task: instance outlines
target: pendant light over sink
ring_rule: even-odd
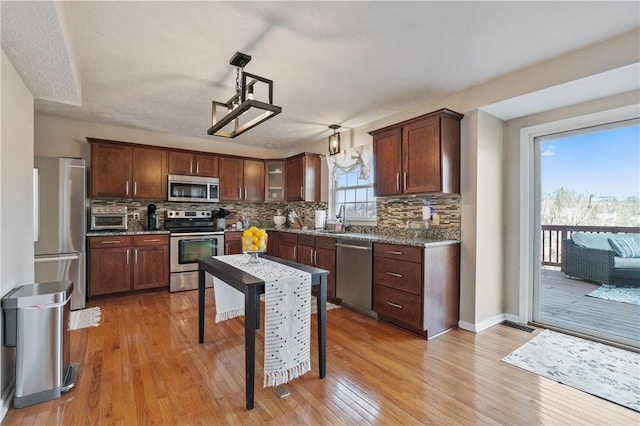
[[[273,81],[244,71],[246,64],[251,60],[251,56],[237,51],[230,60],[230,64],[236,67],[236,93],[226,102],[212,101],[212,126],[207,130],[207,134],[222,137],[233,138],[280,113],[282,108],[273,104]],[[256,96],[263,91],[267,91],[265,100],[258,100]],[[222,118],[218,120],[218,109],[227,112]]]
[[[334,124],[333,124],[328,127],[333,130],[333,134],[329,137],[329,145],[328,143],[329,151],[329,155],[334,155],[340,152],[340,133],[339,133],[335,131],[341,127],[341,126]]]

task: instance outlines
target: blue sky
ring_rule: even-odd
[[[622,199],[631,196],[640,197],[640,124],[625,127],[543,141],[541,148],[542,159],[541,163],[542,193],[546,194],[563,187],[585,194],[595,194],[601,196],[615,196]]]

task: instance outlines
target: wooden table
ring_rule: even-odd
[[[260,328],[260,295],[265,292],[265,281],[215,258],[199,259],[199,282],[198,286],[199,298],[199,344],[204,342],[205,282],[205,273],[209,273],[224,282],[233,287],[245,295],[245,345],[246,409],[254,409],[255,356],[255,331]],[[317,291],[318,358],[319,362],[319,378],[324,379],[326,375],[326,307],[327,279],[328,271],[267,255],[260,255],[260,259],[265,259],[282,264],[310,273],[312,285],[318,286]]]

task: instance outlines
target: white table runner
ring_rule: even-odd
[[[310,371],[310,330],[311,298],[311,274],[289,266],[263,259],[256,263],[248,263],[248,255],[235,255],[215,256],[217,260],[224,262],[265,281],[265,310],[264,387],[281,385]],[[244,295],[240,292],[222,281],[214,277],[214,286],[216,310],[216,322],[244,315]]]

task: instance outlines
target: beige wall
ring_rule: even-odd
[[[3,296],[17,286],[34,283],[33,208],[33,97],[3,51],[1,58],[1,96],[0,169],[0,291]],[[15,375],[15,349],[3,347],[0,353],[0,380],[2,395],[2,412],[0,417],[3,417],[11,402],[8,398],[10,390],[9,386]],[[0,330],[4,326],[0,320]]]
[[[79,157],[90,160],[90,149],[85,137],[90,137],[157,146],[187,149],[224,154],[261,158],[281,158],[283,154],[282,150],[277,150],[239,144],[233,141],[215,137],[203,138],[193,138],[118,126],[66,119],[36,114],[35,119],[35,154],[39,156],[56,156]]]

